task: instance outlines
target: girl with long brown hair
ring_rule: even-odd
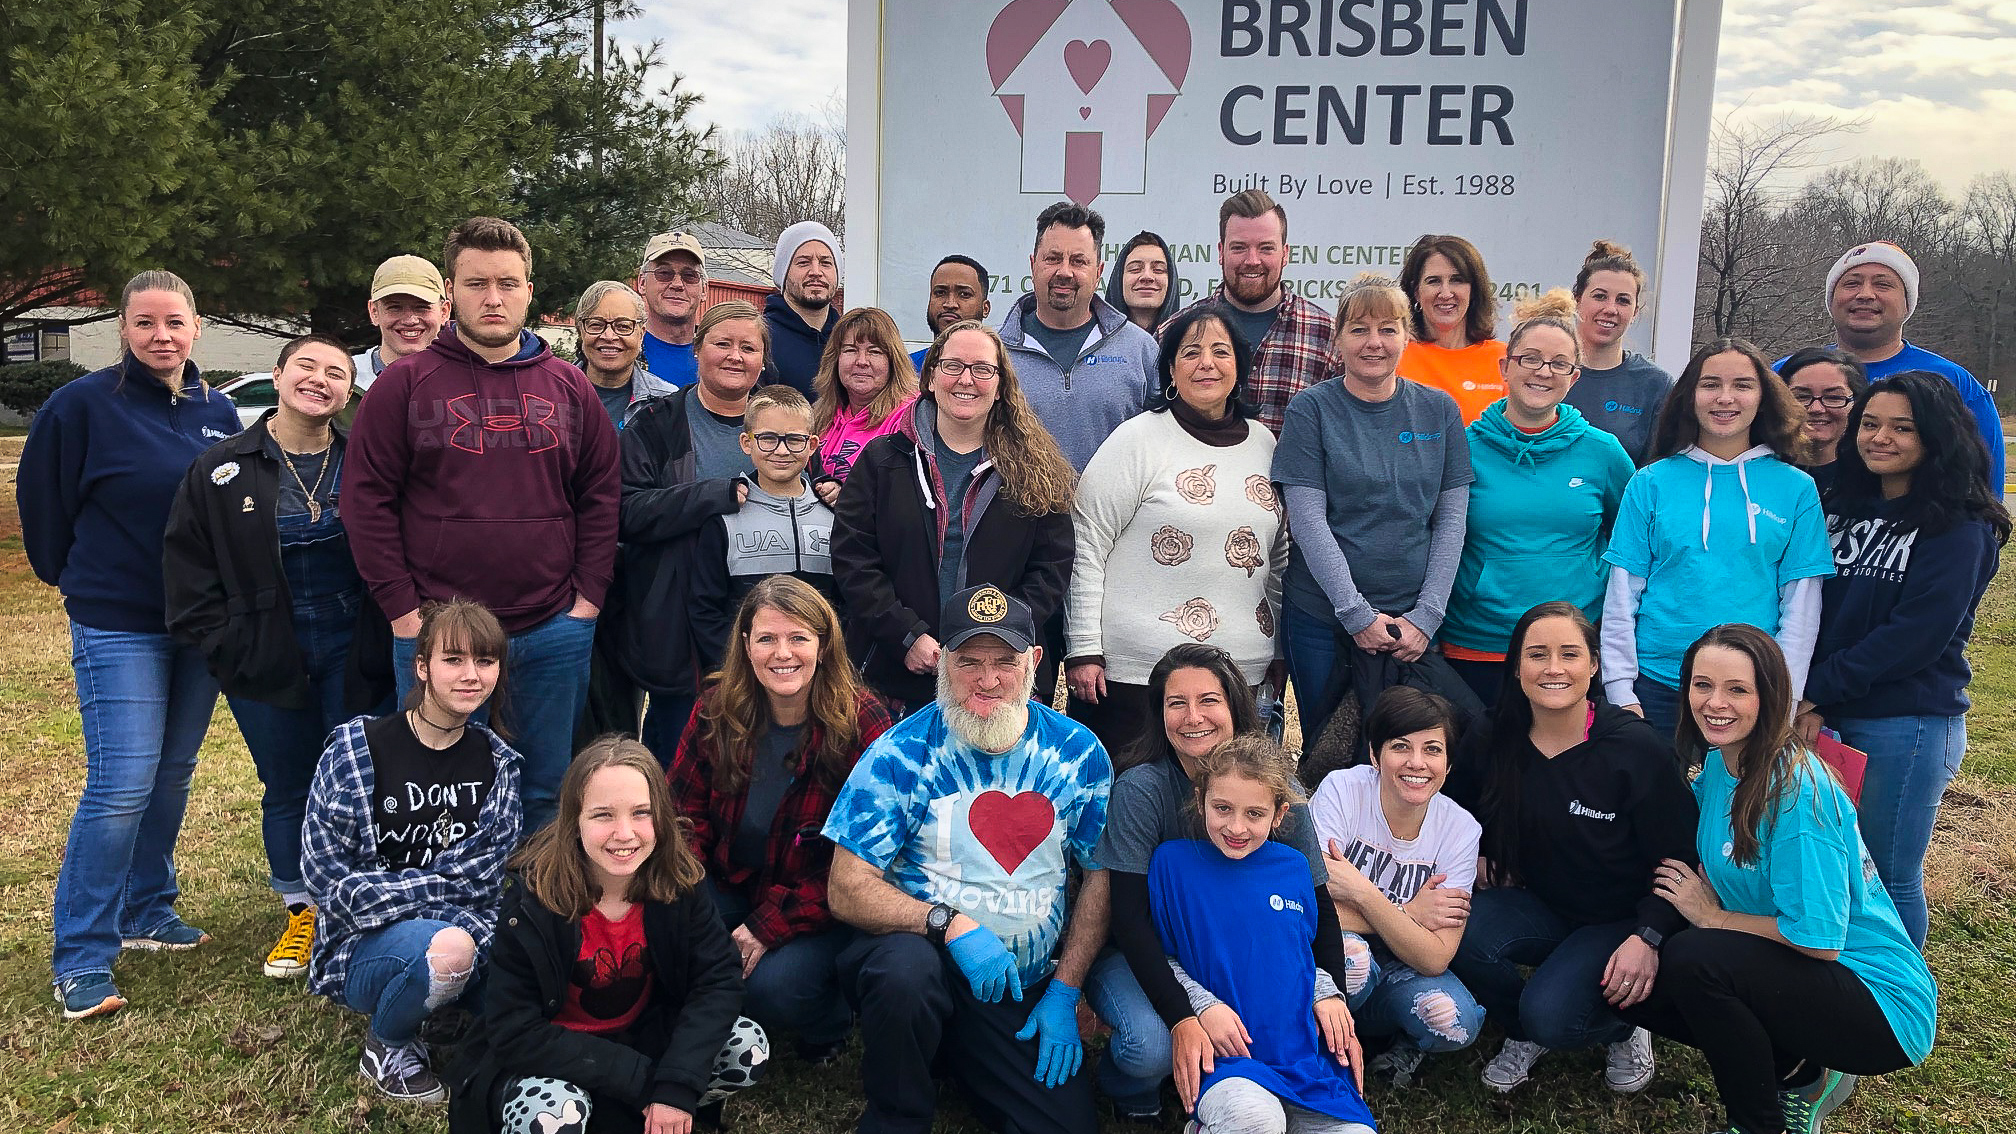
[[[706,891],[704,868],[689,848],[656,758],[637,740],[613,736],[596,740],[578,754],[560,783],[556,817],[512,858],[522,880],[507,900],[490,956],[483,1019],[467,1041],[457,1066],[450,1128],[458,1134],[580,1134],[598,1110],[595,1129],[692,1130],[695,1115],[711,1112],[718,1127],[720,1100],[753,1082],[769,1051],[761,1028],[738,1015],[743,992],[733,950]]]
[[[739,955],[741,975],[748,985],[748,1013],[768,1029],[796,1032],[801,1056],[814,1063],[829,1060],[845,1042],[853,1018],[839,988],[834,960],[852,935],[832,918],[825,896],[833,843],[818,836],[836,794],[861,754],[892,723],[881,701],[856,681],[836,613],[815,588],[789,575],[774,575],[755,585],[737,611],[719,671],[710,676],[670,766],[670,781],[694,852],[705,866],[706,882]]]
[[[1754,346],[1740,339],[1717,339],[1699,348],[1668,396],[1650,446],[1651,462],[1627,483],[1604,558],[1610,567],[1602,609],[1602,668],[1605,691],[1613,704],[1641,713],[1661,734],[1671,734],[1682,713],[1678,682],[1681,656],[1689,643],[1717,621],[1733,617],[1775,634],[1789,662],[1795,699],[1804,683],[1821,617],[1821,581],[1835,572],[1824,516],[1812,478],[1795,467],[1804,453],[1803,414],[1786,386]]]
[[[865,307],[846,311],[834,327],[812,379],[814,396],[812,433],[819,438],[817,475],[843,485],[859,454],[871,440],[896,430],[901,414],[918,396],[917,375],[894,320],[881,308]]]
[[[1655,870],[1654,893],[1670,902],[1690,924],[1664,944],[1651,996],[1620,1011],[1628,1022],[1704,1051],[1733,1130],[1753,1134],[1819,1130],[1824,1117],[1849,1094],[1856,1076],[1887,1073],[1923,1062],[1933,1044],[1937,993],[1930,971],[1907,934],[1857,831],[1855,808],[1838,779],[1792,732],[1793,682],[1777,642],[1757,626],[1726,624],[1710,628],[1685,653],[1682,689],[1688,710],[1677,731],[1681,758],[1704,765],[1692,788],[1701,809],[1692,862],[1667,857]]]
[[[988,582],[1030,606],[1039,627],[1047,623],[1062,601],[1073,558],[1072,505],[1076,479],[1070,464],[1028,404],[998,333],[976,320],[947,326],[927,353],[923,370],[929,384],[893,434],[875,439],[863,450],[835,507],[834,563],[863,675],[880,693],[910,708],[931,701],[940,647],[937,635],[942,605],[953,593]],[[1056,650],[1046,648],[1037,688],[1054,688]]]

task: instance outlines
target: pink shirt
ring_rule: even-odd
[[[915,401],[914,396],[899,404],[897,409],[879,422],[870,423],[868,410],[864,408],[858,412],[838,411],[832,425],[821,438],[820,453],[826,474],[844,483],[853,465],[869,442],[875,438],[896,432],[904,414]]]

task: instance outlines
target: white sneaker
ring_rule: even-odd
[[[1500,1093],[1509,1092],[1528,1081],[1532,1067],[1549,1049],[1537,1043],[1507,1038],[1497,1055],[1487,1064],[1481,1075],[1482,1083]]]
[[[1607,1045],[1605,1078],[1611,1089],[1621,1093],[1635,1093],[1648,1085],[1654,1075],[1655,1063],[1649,1031],[1643,1028],[1635,1028],[1626,1040]]]

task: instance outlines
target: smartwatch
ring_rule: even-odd
[[[946,938],[946,934],[951,921],[959,912],[955,907],[944,903],[935,903],[927,914],[926,925],[926,937],[935,945],[944,946]]]
[[[1656,952],[1661,948],[1665,935],[1650,926],[1640,926],[1635,930],[1633,935],[1641,939]]]

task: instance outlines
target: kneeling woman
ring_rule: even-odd
[[[457,1134],[576,1134],[591,1129],[687,1134],[697,1113],[718,1115],[722,1098],[754,1081],[769,1052],[761,1028],[737,1015],[743,994],[734,949],[702,884],[706,871],[685,844],[658,761],[641,742],[607,736],[578,754],[560,785],[555,821],[538,832],[512,862],[523,880],[506,901],[484,991],[484,1016],[458,1061],[451,1129]]]
[[[1659,946],[1685,922],[1666,900],[1650,892],[1654,870],[1663,858],[1686,856],[1696,827],[1696,806],[1670,744],[1638,716],[1594,697],[1598,633],[1576,603],[1550,600],[1525,612],[1511,635],[1505,684],[1488,730],[1466,749],[1447,790],[1484,825],[1482,847],[1492,885],[1478,890],[1452,968],[1506,1032],[1505,1045],[1483,1071],[1484,1084],[1503,1093],[1524,1084],[1535,1062],[1548,1051],[1606,1044],[1606,1082],[1618,1092],[1637,1092],[1650,1082],[1654,1069],[1650,1036],[1620,1020],[1615,1011],[1645,999],[1657,978]]]
[[[1453,708],[1439,696],[1406,686],[1394,686],[1380,696],[1363,727],[1373,762],[1329,773],[1310,801],[1310,811],[1327,854],[1327,897],[1336,904],[1347,962],[1345,991],[1361,1037],[1393,1036],[1392,1047],[1367,1065],[1406,1086],[1427,1053],[1455,1051],[1475,1043],[1483,1012],[1448,966],[1463,936],[1476,869],[1481,827],[1471,815],[1439,791],[1447,778],[1454,735]]]
[[[1705,1052],[1734,1134],[1813,1131],[1852,1088],[1854,1076],[1889,1073],[1923,1061],[1933,1044],[1937,992],[1929,970],[1904,928],[1858,833],[1855,809],[1824,763],[1797,743],[1790,729],[1791,679],[1777,642],[1756,627],[1727,623],[1709,630],[1685,653],[1682,688],[1687,710],[1677,734],[1681,757],[1705,765],[1693,785],[1701,816],[1694,850],[1702,869],[1669,857],[1658,868],[1654,887],[1693,925],[1666,943],[1652,997],[1623,1013],[1628,1021]]]
[[[416,681],[402,713],[374,720],[359,716],[332,734],[312,784],[303,832],[302,870],[321,917],[309,972],[310,991],[333,998],[371,1017],[359,1070],[386,1096],[400,1101],[439,1102],[447,1095],[417,1034],[426,1016],[459,1000],[492,936],[502,892],[506,859],[518,840],[521,819],[519,755],[492,729],[468,719],[494,697],[493,724],[501,717],[508,638],[495,617],[479,603],[458,599],[425,607],[415,646]]]
[[[748,994],[748,1013],[767,1029],[795,1031],[802,1059],[823,1063],[837,1052],[851,1028],[852,1014],[839,987],[834,961],[852,935],[834,920],[827,903],[827,877],[834,844],[818,836],[837,793],[866,747],[892,724],[883,703],[855,680],[835,612],[814,587],[786,574],[762,580],[745,596],[729,634],[722,669],[710,678],[669,767],[672,791],[724,925],[732,932]]]

